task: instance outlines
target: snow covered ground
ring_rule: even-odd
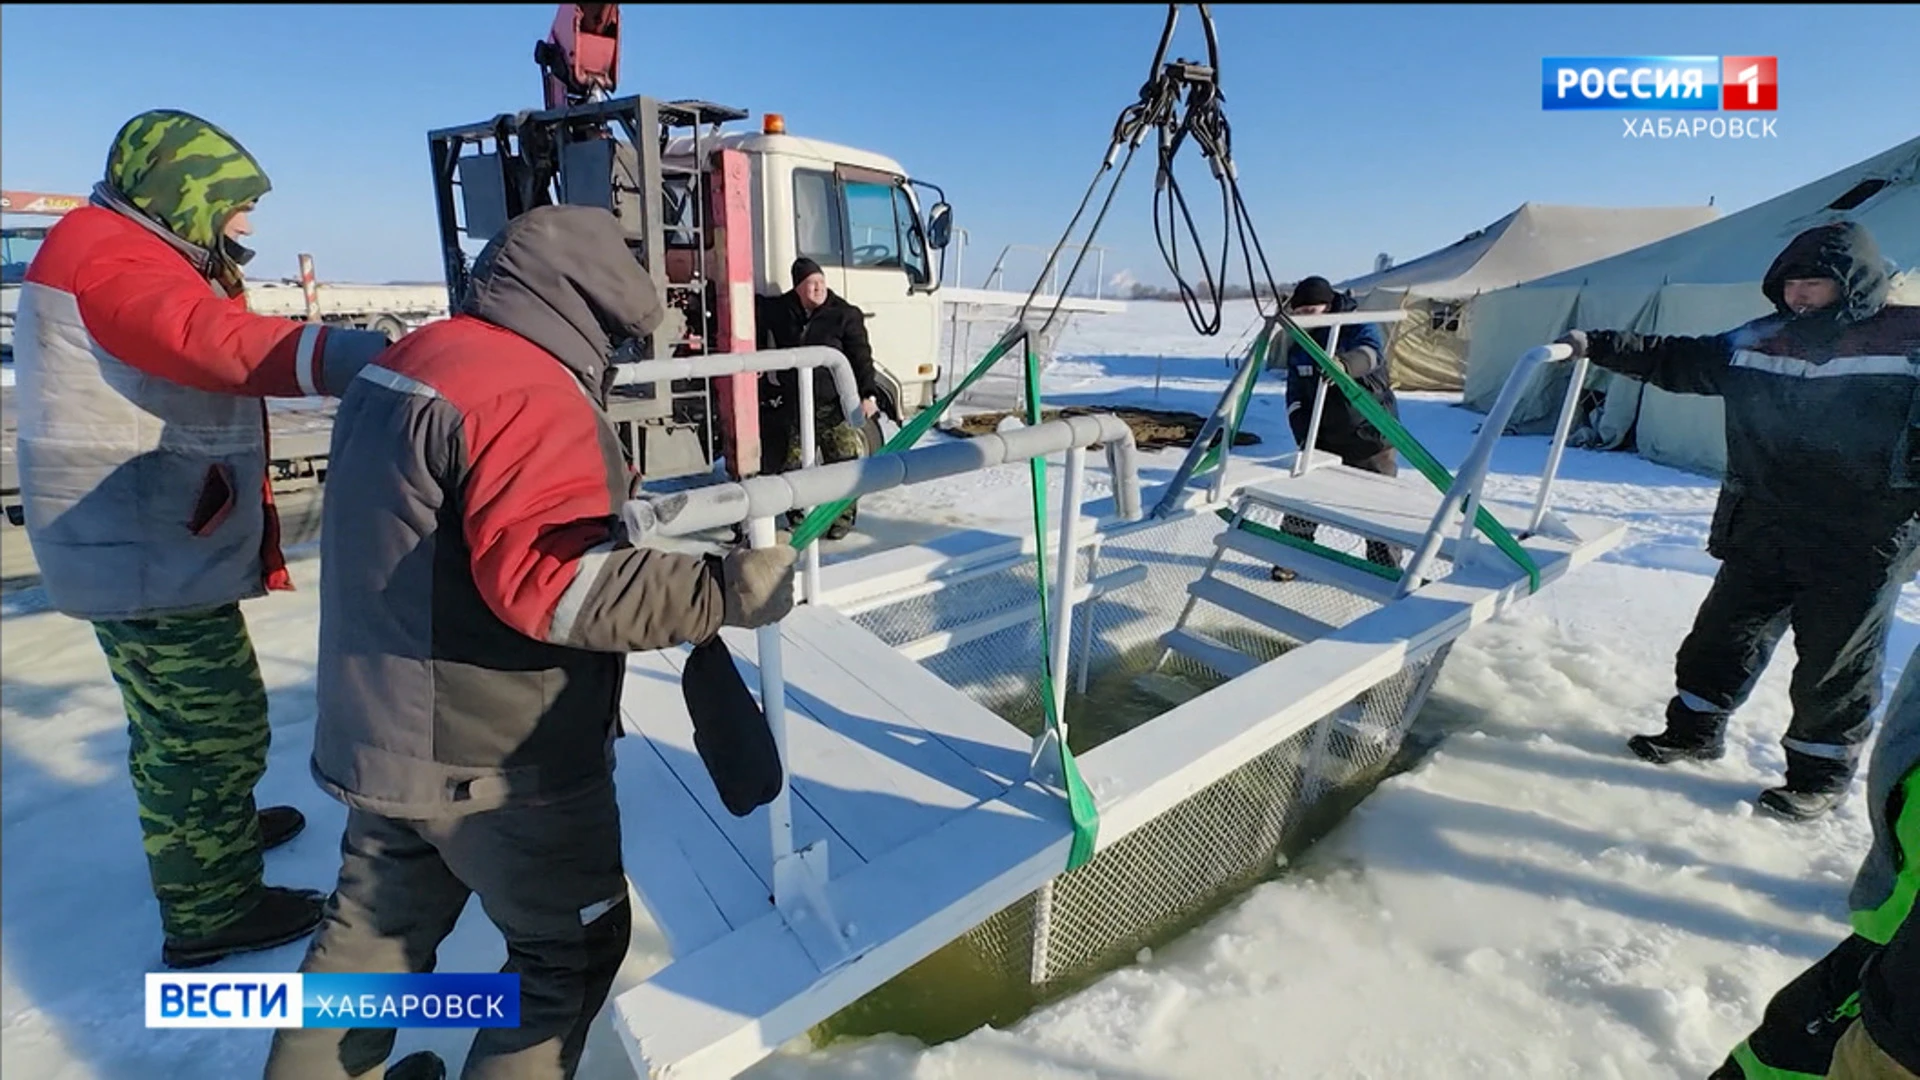
[[[775,1057],[752,1075],[793,1080],[833,1077],[1223,1078],[1256,1077],[1701,1077],[1757,1019],[1768,995],[1844,935],[1845,890],[1868,838],[1859,791],[1832,819],[1795,827],[1753,813],[1751,797],[1779,776],[1790,641],[1738,720],[1727,759],[1713,766],[1654,768],[1625,753],[1625,736],[1655,726],[1670,685],[1671,659],[1715,568],[1701,550],[1715,485],[1626,455],[1570,451],[1563,465],[1558,504],[1632,524],[1624,546],[1458,644],[1420,723],[1452,734],[1418,768],[1390,780],[1291,871],[1176,943],[1003,1031],[985,1030],[931,1049],[894,1037]],[[157,967],[159,942],[124,762],[126,737],[119,698],[85,626],[42,610],[31,593],[9,596],[0,626],[0,859],[1,1056],[9,1073],[51,1079],[258,1075],[268,1040],[263,1032],[144,1030],[142,972]],[[1228,374],[1219,358],[1252,317],[1249,305],[1232,305],[1221,336],[1199,339],[1176,305],[1141,304],[1074,330],[1048,380],[1050,404],[1128,403],[1205,412]],[[262,797],[301,805],[312,822],[305,834],[267,859],[274,882],[330,886],[343,814],[307,777],[317,566],[311,554],[294,568],[303,590],[250,604],[249,617],[272,694],[275,746]],[[964,520],[1022,528],[1024,473],[1012,468],[930,492],[898,492],[863,503],[861,548],[930,541]],[[1479,418],[1438,395],[1415,395],[1402,406],[1409,427],[1450,467],[1462,458]],[[476,904],[441,954],[441,970],[492,970],[504,954]],[[1545,458],[1546,439],[1510,439],[1495,460],[1494,497],[1524,497]],[[1289,449],[1279,384],[1263,382],[1250,425],[1266,442],[1240,453],[1254,466]],[[1920,638],[1920,594],[1909,588],[1894,636],[1889,685]],[[598,1080],[632,1075],[603,1023],[580,1074]],[[641,979],[666,959],[656,935],[642,928],[622,980]],[[401,1032],[399,1052],[431,1045],[458,1064],[465,1032]],[[231,970],[292,970],[304,945],[227,962]],[[1170,475],[1177,453],[1149,457],[1149,488]]]

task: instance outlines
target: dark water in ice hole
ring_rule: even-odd
[[[955,940],[811,1030],[811,1039],[816,1048],[840,1040],[886,1033],[909,1036],[931,1045],[959,1038],[984,1025],[1007,1027],[1044,1004],[1064,998],[1133,961],[1129,953],[1038,988],[987,961],[965,940]],[[1214,673],[1177,659],[1165,671],[1149,674],[1163,647],[1152,643],[1095,669],[1084,695],[1070,682],[1066,710],[1070,746],[1077,755],[1170,711],[1173,707],[1227,681]],[[1287,833],[1281,859],[1247,885],[1226,892],[1184,917],[1155,929],[1144,947],[1158,950],[1215,917],[1258,885],[1284,876],[1315,874],[1315,868],[1295,866],[1293,861],[1333,828],[1383,780],[1416,766],[1452,730],[1471,719],[1461,706],[1431,695],[1394,756],[1329,792]],[[1024,699],[1001,703],[993,710],[1029,733],[1040,730],[1044,709],[1033,694]],[[1254,643],[1242,632],[1237,643],[1260,655],[1279,655],[1289,644],[1273,636]]]

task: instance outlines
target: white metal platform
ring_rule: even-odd
[[[672,963],[611,1003],[631,1057],[647,1077],[731,1077],[1023,898],[1054,895],[1074,837],[1064,794],[1033,767],[1034,740],[916,662],[947,646],[883,641],[849,614],[971,581],[1033,548],[1035,540],[996,539],[951,546],[918,559],[896,553],[833,569],[818,602],[799,607],[778,629],[793,840],[788,869],[818,840],[830,854],[818,899],[776,905],[775,842],[767,808],[740,819],[724,810],[695,751],[679,685],[680,652],[635,655],[630,661],[619,756],[628,875],[672,947]],[[1164,519],[1066,528],[1077,544],[1164,554],[1163,528],[1210,529],[1207,549],[1252,557],[1242,567],[1283,560],[1305,578],[1366,599],[1370,611],[1337,620],[1290,608],[1214,575],[1221,558],[1185,556],[1191,602],[1224,606],[1297,642],[1273,659],[1195,647],[1228,680],[1078,755],[1079,769],[1100,810],[1093,870],[1133,833],[1196,808],[1198,795],[1308,732],[1319,754],[1332,728],[1360,726],[1359,703],[1404,672],[1424,671],[1403,707],[1410,721],[1447,648],[1463,634],[1534,592],[1526,569],[1488,543],[1455,538],[1486,474],[1480,445],[1446,494],[1417,474],[1388,478],[1331,464],[1231,488],[1228,501],[1186,506]],[[1256,506],[1413,550],[1409,573],[1399,582],[1237,529],[1214,514]],[[1545,586],[1620,542],[1624,524],[1545,514],[1546,484],[1536,507],[1486,505],[1517,537]],[[1099,575],[1067,592],[1072,612],[1055,612],[1060,636],[1107,590],[1125,589],[1140,576],[1119,557],[1100,557]],[[770,638],[729,631],[725,636],[751,686],[760,686],[758,661]],[[778,512],[750,482],[727,496],[741,520]],[[902,453],[905,476],[953,458],[953,446]],[[811,912],[831,912],[845,950],[826,947]],[[1164,640],[1169,649],[1201,641],[1176,627]],[[1036,973],[1045,968],[1046,934],[1035,933]],[[1432,573],[1435,556],[1453,561],[1445,574]]]

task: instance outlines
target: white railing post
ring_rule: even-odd
[[[776,867],[791,856],[794,851],[790,799],[791,786],[787,740],[782,643],[778,624],[756,629],[756,639],[761,687],[762,708],[779,756],[783,776],[781,788],[769,806],[772,857]],[[772,547],[778,542],[773,518],[755,518],[748,523],[749,546],[758,549]],[[776,881],[776,903],[782,902]]]
[[[1527,532],[1531,534],[1539,532],[1549,513],[1551,491],[1577,409],[1588,367],[1588,361],[1584,355],[1575,360],[1567,393],[1562,406]]]
[[[1303,475],[1310,467],[1316,453],[1317,441],[1326,401],[1331,384],[1330,380],[1323,375],[1318,380],[1306,439],[1296,458],[1292,472],[1293,477]]]
[[[1064,742],[1066,727],[1065,711],[1070,657],[1073,585],[1077,570],[1078,547],[1075,540],[1080,518],[1080,503],[1083,496],[1085,448],[1073,447],[1067,451],[1059,549],[1053,604],[1055,613],[1050,650],[1054,707],[1061,737]]]
[[[804,469],[813,467],[817,461],[817,426],[815,414],[815,393],[811,369],[795,372],[799,387],[798,404],[800,412],[800,466]],[[803,600],[810,604],[817,602],[820,570],[819,553],[819,538],[806,545],[803,555]]]
[[[782,637],[778,623],[755,630],[761,688],[761,705],[779,758],[782,774],[781,787],[768,808],[774,906],[793,929],[812,960],[825,971],[852,958],[844,932],[833,911],[826,892],[829,879],[827,841],[821,838],[803,850],[795,850],[791,804],[792,772],[786,717]],[[773,516],[751,518],[748,522],[749,544],[754,548],[769,548],[778,542]]]
[[[1462,545],[1456,552],[1456,562],[1471,554],[1482,488],[1490,466],[1494,446],[1502,435],[1523,392],[1537,370],[1546,364],[1569,359],[1572,350],[1566,345],[1555,344],[1528,350],[1509,374],[1481,429],[1435,514],[1420,545],[1403,574],[1398,595],[1404,597],[1418,588],[1430,563],[1437,557],[1442,537],[1450,524],[1450,515],[1464,507],[1467,516],[1461,524]]]

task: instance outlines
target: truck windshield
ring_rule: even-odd
[[[0,229],[0,283],[18,284],[23,281],[27,268],[43,242],[45,230],[36,228],[28,230]]]
[[[879,268],[902,269],[914,284],[927,285],[930,281],[926,248],[911,198],[902,184],[848,180],[844,185],[847,227],[850,243],[850,265],[857,268]]]

